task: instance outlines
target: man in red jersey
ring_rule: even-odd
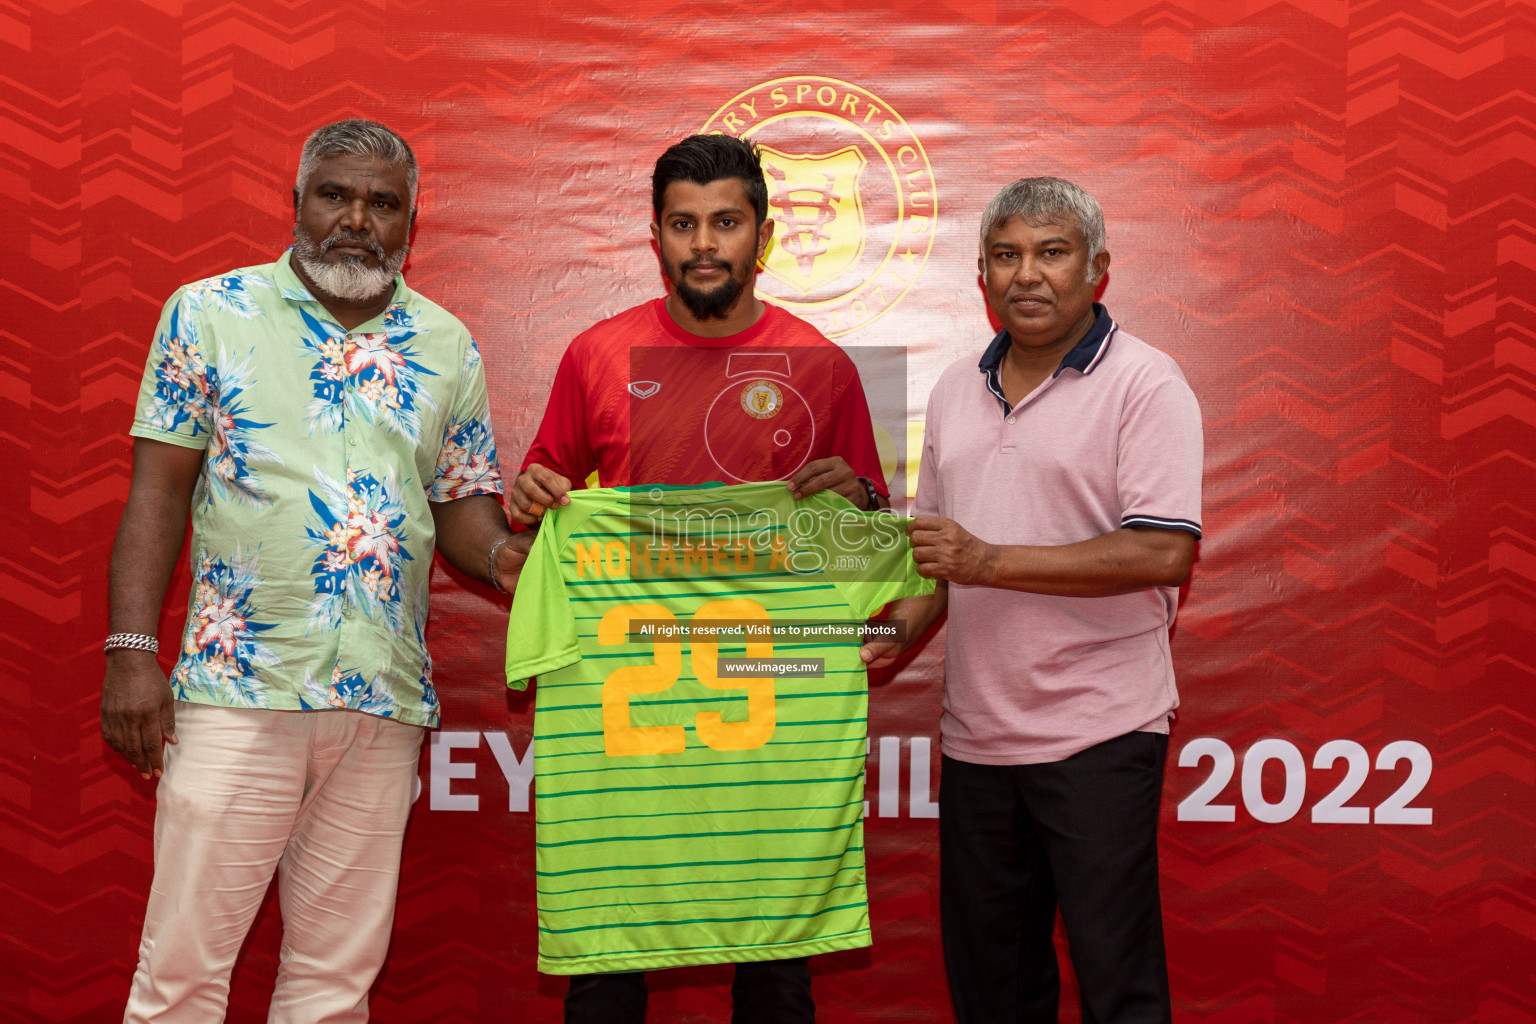
[[[529,526],[595,470],[602,486],[784,480],[796,498],[831,488],[863,510],[889,505],[864,392],[852,360],[811,325],[757,298],[754,291],[757,268],[772,235],[765,182],[754,146],[727,136],[702,134],[685,139],[662,154],[653,176],[654,237],[672,292],[599,323],[573,340],[558,368],[544,417],[512,492],[512,517]]]
[[[851,359],[809,324],[756,298],[756,269],[772,237],[766,185],[756,147],[726,135],[696,135],[683,140],[662,154],[653,172],[653,235],[671,290],[668,296],[644,303],[593,326],[573,340],[557,370],[545,415],[512,490],[512,518],[530,526],[595,472],[602,486],[667,485],[782,480],[796,498],[831,489],[866,511],[890,506],[863,388]],[[805,957],[738,963],[733,990],[733,1024],[794,1024],[814,1021],[809,968]],[[566,1024],[639,1024],[645,1017],[647,990],[644,972],[574,976],[565,1004]]]

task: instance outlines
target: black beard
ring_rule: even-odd
[[[674,292],[697,320],[723,319],[743,291],[743,284],[734,277],[734,269],[730,264],[717,261],[712,262],[725,267],[728,275],[726,280],[708,292],[695,289],[686,283],[684,277],[695,261],[686,261],[679,267],[677,275],[673,279]]]

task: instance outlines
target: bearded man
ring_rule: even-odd
[[[277,260],[188,284],[165,304],[136,405],[133,480],[111,560],[111,624],[102,699],[102,735],[147,780],[156,777],[155,872],[125,1022],[223,1020],[232,967],[275,870],[285,932],[269,1021],[367,1021],[367,994],[382,964],[392,924],[402,841],[423,736],[439,717],[424,638],[433,547],[462,572],[508,591],[525,557],[527,542],[513,539],[497,497],[502,490],[479,350],[459,320],[406,286],[401,275],[416,214],[418,166],[409,144],[383,124],[349,119],[322,127],[304,145],[296,181],[294,247]],[[177,658],[168,679],[156,661],[158,614],[191,516],[192,589]]]
[[[756,297],[755,278],[773,234],[767,183],[755,145],[718,134],[690,136],[668,148],[656,162],[652,177],[653,239],[670,292],[600,322],[573,340],[557,368],[545,414],[510,496],[512,518],[532,527],[594,474],[601,486],[689,486],[712,482],[781,481],[796,500],[830,489],[862,510],[888,508],[889,502],[862,382],[850,357],[808,323]],[[740,921],[722,923],[720,945],[635,958],[642,967],[735,961],[733,1024],[810,1024],[815,1014],[807,955],[868,944],[868,933],[777,945],[761,938],[767,930]],[[579,966],[551,965],[541,958],[541,968],[574,975],[565,1001],[565,1024],[642,1024],[649,994],[644,970],[581,974]],[[705,860],[722,856],[705,841],[698,856]]]

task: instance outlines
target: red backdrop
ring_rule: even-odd
[[[941,366],[978,350],[990,332],[975,273],[977,214],[999,185],[1028,172],[1073,177],[1104,202],[1114,262],[1105,300],[1123,325],[1177,357],[1203,404],[1207,440],[1205,539],[1173,641],[1183,695],[1166,786],[1162,865],[1176,1015],[1181,1022],[1536,1022],[1535,735],[1536,635],[1536,231],[1531,210],[1536,8],[1530,3],[1137,0],[859,4],[657,2],[542,4],[0,0],[0,196],[5,224],[0,363],[0,652],[10,684],[0,691],[0,1021],[109,1021],[120,1015],[149,881],[152,794],[97,736],[107,556],[129,480],[131,402],[160,303],[180,282],[273,257],[287,243],[297,150],[309,130],[338,116],[376,116],[405,133],[422,157],[424,186],[410,282],[469,322],[484,347],[503,461],[516,464],[537,422],[556,359],[577,330],[660,290],[647,230],[649,166],[666,143],[705,126],[757,134],[785,153],[861,153],[859,224],[842,211],[842,265],[807,294],[765,275],[768,296],[806,311],[849,345],[906,350],[908,438]],[[500,684],[504,603],[439,570],[430,635],[445,707],[409,832],[397,932],[373,1005],[379,1021],[556,1020],[564,982],[535,974],[527,762],[531,702]],[[942,645],[929,643],[872,699],[869,840],[875,947],[817,959],[824,1020],[949,1020],[936,938],[934,764]],[[656,976],[653,1020],[724,1020],[727,973],[711,968]],[[261,1021],[276,961],[277,912],[268,908],[236,973],[231,1021]],[[175,636],[185,579],[175,584],[161,636]]]

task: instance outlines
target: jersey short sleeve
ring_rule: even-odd
[[[560,669],[579,661],[581,657],[575,625],[568,602],[560,554],[561,538],[553,523],[558,517],[552,509],[548,522],[539,530],[524,568],[520,574],[508,624],[505,669],[509,687],[523,690],[531,677]]]
[[[932,594],[935,588],[935,581],[919,575],[905,527],[911,520],[880,513],[857,513],[863,521],[857,529],[859,548],[868,550],[867,562],[863,554],[855,555],[858,574],[837,584],[858,617],[867,619],[889,602],[902,598]],[[846,542],[853,531],[843,528],[839,540]]]

